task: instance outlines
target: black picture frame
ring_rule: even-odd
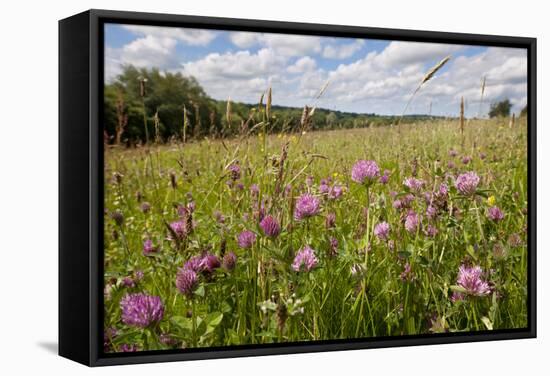
[[[536,39],[532,38],[345,26],[161,14],[97,10],[90,10],[59,21],[59,355],[90,366],[250,356],[406,346],[528,338],[536,338]],[[103,291],[102,287],[103,185],[102,97],[103,73],[103,24],[108,22],[278,33],[367,38],[525,48],[528,55],[528,328],[518,329],[395,337],[381,337],[350,340],[339,340],[263,345],[107,354],[102,353],[103,338],[102,333]]]

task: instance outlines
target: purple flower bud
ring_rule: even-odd
[[[246,230],[239,234],[237,240],[239,247],[244,248],[242,249],[247,249],[252,247],[256,240],[256,236],[252,231]]]
[[[495,222],[498,222],[504,219],[504,213],[499,207],[495,206],[488,208],[487,216],[489,219]]]
[[[405,222],[405,229],[410,233],[416,233],[420,225],[420,218],[418,214],[413,211],[409,211],[409,212],[406,217]]]
[[[144,328],[156,323],[162,319],[164,314],[164,306],[159,296],[152,296],[142,293],[137,293],[135,294],[126,294],[121,300],[120,304],[122,312],[122,319],[123,323],[129,326]]]
[[[314,250],[307,245],[298,251],[292,264],[292,268],[297,272],[299,272],[302,270],[309,272],[311,270],[318,264],[318,260],[315,255]]]
[[[230,271],[234,269],[236,265],[237,257],[234,252],[229,252],[224,255],[222,264],[223,264],[224,269]]]
[[[478,296],[484,296],[490,294],[491,290],[489,285],[482,277],[483,272],[479,266],[469,267],[461,265],[459,269],[457,280],[457,285],[467,290],[463,293],[467,295]]]
[[[140,206],[140,210],[145,214],[146,214],[150,211],[151,207],[150,203],[146,202],[142,202]]]
[[[460,193],[465,196],[470,196],[475,194],[478,185],[480,181],[479,176],[474,172],[468,172],[458,176],[455,182],[455,186]]]
[[[151,239],[146,239],[143,244],[143,254],[146,256],[148,256],[158,251],[158,249],[153,243]]]
[[[111,217],[118,226],[122,226],[124,223],[124,217],[122,213],[119,211],[117,210],[111,213]]]
[[[275,218],[270,215],[264,217],[260,223],[260,226],[266,236],[273,238],[275,238],[280,234],[281,230],[280,224],[278,222]]]
[[[196,272],[190,269],[183,267],[185,268],[179,268],[176,277],[176,286],[180,292],[188,297],[191,297],[198,284],[198,277]]]
[[[327,214],[325,220],[325,224],[327,229],[330,229],[335,227],[336,218],[336,214],[333,212],[331,212]]]
[[[351,172],[352,180],[361,184],[369,184],[373,182],[379,176],[380,172],[379,168],[375,161],[369,160],[358,160],[352,168],[352,174]]]
[[[310,194],[307,193],[302,195],[297,199],[294,212],[294,217],[296,220],[300,220],[314,216],[318,214],[320,210],[320,202],[318,198]]]
[[[237,164],[232,164],[227,168],[229,172],[229,174],[232,180],[234,181],[238,180],[241,176],[241,170],[239,165]]]
[[[341,197],[344,191],[344,189],[341,185],[335,184],[334,186],[330,188],[329,193],[329,198],[332,199],[336,199]]]
[[[386,222],[381,222],[376,225],[374,229],[374,235],[378,237],[380,240],[384,240],[384,241],[388,240],[389,233],[390,231],[390,227],[388,223]]]
[[[411,177],[404,180],[403,184],[407,187],[412,191],[419,193],[425,184],[423,180],[417,179],[413,177]]]

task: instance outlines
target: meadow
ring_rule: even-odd
[[[115,352],[395,336],[519,328],[527,327],[527,118],[521,117],[512,124],[507,118],[466,120],[461,133],[459,119],[424,121],[419,123],[341,130],[266,134],[260,130],[236,137],[127,148],[105,145],[104,274],[104,351]]]

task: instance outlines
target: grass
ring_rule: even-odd
[[[105,154],[105,305],[106,351],[145,350],[285,342],[527,327],[527,271],[526,220],[527,195],[526,118],[519,118],[511,128],[506,120],[466,120],[462,137],[457,120],[400,125],[400,131],[387,127],[293,134],[261,135],[223,140],[208,140],[136,149],[108,148]],[[160,297],[164,307],[163,317],[144,328],[125,324],[121,319],[120,299],[126,294],[141,292]],[[188,259],[209,252],[221,259],[230,252],[237,254],[236,268],[218,267],[211,273],[201,273],[191,295],[182,293],[175,287],[176,274]],[[456,281],[460,265],[479,266],[492,291],[482,296],[465,295],[463,300],[451,300],[453,293],[465,293]],[[412,192],[402,182],[413,175],[425,182],[422,192],[416,193],[410,209],[422,216],[422,225],[412,234],[403,225],[407,210],[393,208],[392,203]],[[367,188],[351,180],[351,167],[360,159],[373,160],[390,175],[387,184],[376,182]],[[194,202],[193,231],[176,243],[166,225],[178,220],[178,208]],[[321,199],[321,213],[305,221],[297,221],[293,215],[296,197],[308,191]],[[449,185],[449,195],[436,219],[427,219],[425,192],[434,192],[443,181]],[[464,197],[454,187],[454,178],[465,171],[475,171],[481,178],[475,197]],[[290,267],[297,252],[306,244],[314,248],[318,263],[312,270],[296,272]],[[283,229],[277,238],[265,237],[258,223],[258,204],[263,202],[265,214],[274,215]],[[339,199],[330,200],[318,192],[321,179],[329,179],[346,190]],[[257,233],[257,241],[251,249],[240,249],[235,238],[245,229]],[[391,229],[387,242],[374,235],[375,225],[387,221]],[[486,216],[491,205],[503,210],[505,218],[495,223]],[[242,176],[232,181],[227,166],[239,164]],[[146,257],[142,250],[148,238],[159,250]],[[335,227],[326,228],[326,214],[335,213]],[[429,224],[438,230],[435,236],[425,234]],[[260,188],[257,197],[249,189],[254,183]],[[145,213],[140,208],[147,201],[152,209]],[[122,214],[123,220],[116,222],[114,213]],[[337,239],[338,247],[331,247],[331,239]],[[466,156],[472,159],[465,165],[461,159]]]

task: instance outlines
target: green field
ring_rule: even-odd
[[[521,328],[527,327],[527,120],[523,116],[510,127],[508,119],[468,120],[461,136],[458,119],[371,128],[264,135],[258,130],[249,136],[127,149],[105,146],[105,219],[104,234],[105,300],[105,350],[109,352],[238,345]],[[137,292],[161,298],[162,314],[138,326],[122,318],[121,299]],[[350,178],[353,165],[360,160],[375,160],[382,176],[387,169],[388,182],[357,183]],[[175,280],[187,261],[209,256],[213,264],[194,271],[196,278],[184,292]],[[295,219],[296,200],[307,192],[319,200],[320,211],[305,220]],[[468,196],[456,188],[456,177],[471,170],[481,178],[474,194]],[[459,279],[459,267],[482,269],[477,281],[485,286],[474,293]],[[305,245],[314,249],[315,262],[312,268],[292,268],[296,255]],[[282,227],[279,236],[267,237],[258,222],[269,215]],[[256,240],[250,249],[238,245],[237,237],[245,229],[256,233]],[[417,190],[404,186],[404,180],[413,176],[424,184]],[[384,221],[390,226],[387,237],[375,235],[375,227]],[[434,196],[444,182],[449,191],[434,204]],[[343,194],[335,199],[324,193],[328,191],[341,186]],[[182,235],[169,225],[176,221],[186,227]],[[412,230],[408,218],[415,215],[419,222]],[[231,173],[231,166],[239,166],[240,174]],[[231,265],[231,251],[236,255],[236,265]],[[150,240],[148,252],[143,252],[145,241]],[[427,214],[428,206],[436,207],[435,213]]]

